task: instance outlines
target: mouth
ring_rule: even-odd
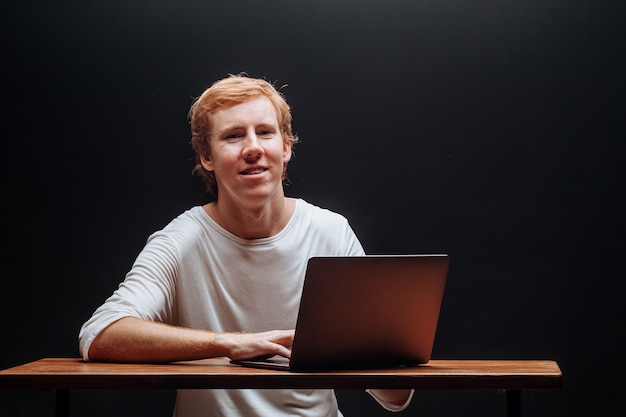
[[[241,175],[255,175],[260,174],[268,170],[267,168],[259,167],[257,168],[253,168],[246,170],[240,172]]]

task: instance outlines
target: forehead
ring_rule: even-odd
[[[243,102],[227,108],[221,109],[215,112],[212,118],[214,130],[221,131],[227,129],[261,124],[278,125],[278,119],[276,110],[271,101],[266,97],[262,96],[247,100]]]

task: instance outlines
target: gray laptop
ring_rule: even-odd
[[[308,262],[290,359],[278,357],[231,361],[232,363],[246,366],[295,371],[323,371],[357,369],[369,369],[410,366],[426,363],[430,360],[448,271],[449,259],[446,254],[429,255],[372,255],[352,257],[313,257]]]

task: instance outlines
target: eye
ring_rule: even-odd
[[[232,142],[235,141],[240,140],[243,136],[242,134],[234,132],[227,134],[224,136],[224,140]]]
[[[274,131],[269,129],[263,129],[257,132],[258,137],[267,138],[271,137],[274,133]]]

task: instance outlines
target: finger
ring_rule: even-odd
[[[291,351],[289,348],[279,344],[276,345],[276,349],[275,354],[288,358],[292,357],[291,356]]]

